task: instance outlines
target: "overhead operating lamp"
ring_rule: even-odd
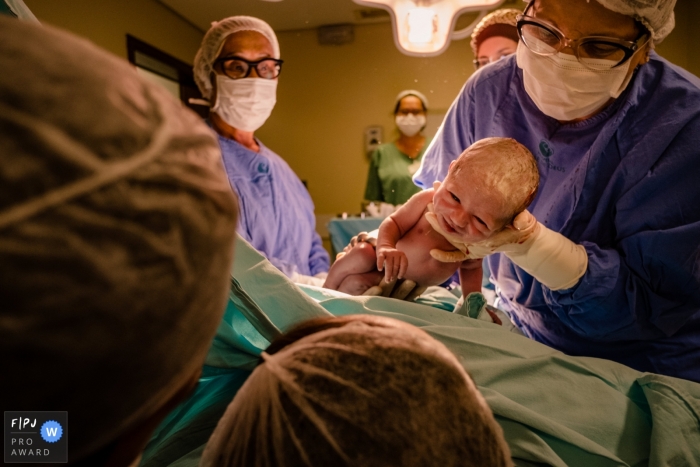
[[[506,0],[353,0],[358,4],[388,10],[391,15],[395,42],[397,46],[404,54],[414,56],[433,56],[438,55],[446,49],[452,39],[461,39],[470,35],[475,25],[488,11],[502,4]],[[471,25],[459,31],[453,31],[457,20],[461,14],[475,11],[482,12]]]

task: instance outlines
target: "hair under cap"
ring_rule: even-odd
[[[3,377],[2,402],[6,410],[68,410],[71,421],[69,459],[71,463],[99,450],[152,415],[193,377],[203,362],[225,307],[236,225],[236,202],[223,170],[217,139],[200,118],[156,85],[143,80],[128,63],[67,32],[10,18],[0,18],[0,69],[12,71],[0,74],[0,304],[0,373]]]
[[[410,90],[404,90],[400,92],[397,96],[395,100],[395,109],[397,110],[400,105],[400,101],[405,97],[409,96],[413,96],[418,97],[421,101],[425,110],[429,108],[428,101],[425,95],[418,91],[409,89]]]
[[[517,15],[522,14],[522,11],[515,9],[500,9],[492,12],[485,16],[476,26],[472,32],[470,44],[475,58],[476,58],[478,49],[482,42],[488,38],[496,36],[501,36],[511,39],[517,43],[519,40],[516,24],[516,19]]]
[[[347,466],[416,467],[430,465],[453,467],[468,465],[491,466],[511,466],[509,451],[500,428],[482,396],[455,357],[445,346],[420,329],[393,319],[358,315],[342,326],[319,331],[301,338],[271,355],[263,353],[263,361],[251,375],[230,404],[206,446],[200,467]],[[351,317],[331,318],[341,320]]]
[[[248,16],[232,16],[217,22],[213,22],[203,39],[194,61],[193,71],[195,80],[204,98],[211,99],[212,86],[210,76],[213,70],[213,65],[221,50],[227,37],[239,31],[255,31],[263,35],[271,44],[273,51],[272,58],[279,59],[280,55],[279,43],[273,29],[263,20]]]

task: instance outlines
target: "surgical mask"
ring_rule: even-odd
[[[419,132],[426,124],[426,119],[425,115],[419,115],[410,114],[406,115],[398,115],[394,118],[397,126],[402,133],[407,136],[413,136]]]
[[[550,56],[540,56],[528,49],[521,41],[518,45],[516,58],[518,67],[523,71],[524,88],[539,109],[545,114],[560,121],[568,121],[594,114],[612,98],[617,98],[627,86],[632,76],[627,77],[630,61],[617,68],[613,68],[613,61],[610,68],[601,70],[592,70],[579,63],[575,56],[561,53]]]
[[[262,126],[271,114],[276,102],[277,79],[247,78],[234,80],[222,75],[216,75],[217,95],[215,105],[211,108],[212,112],[217,113],[226,123],[239,130],[253,132]]]

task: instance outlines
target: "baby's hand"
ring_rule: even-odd
[[[385,279],[388,283],[394,280],[403,278],[407,270],[408,262],[406,255],[402,252],[394,248],[381,247],[377,249],[377,269],[380,271],[384,270],[385,274]]]

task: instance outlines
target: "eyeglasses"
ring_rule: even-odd
[[[483,57],[476,59],[473,60],[474,67],[478,70],[479,68],[495,62],[500,60],[506,57],[511,54],[509,53],[505,54],[502,54],[496,58],[490,57]]]
[[[260,78],[269,79],[276,79],[280,74],[283,61],[279,59],[267,58],[256,61],[251,61],[238,57],[226,57],[215,60],[214,65],[220,64],[222,70],[225,75],[232,79],[238,79],[247,78],[250,74],[252,69],[256,69],[256,73]]]
[[[567,47],[572,49],[579,63],[590,69],[601,70],[614,68],[623,64],[635,54],[648,41],[649,37],[640,46],[639,41],[649,34],[645,30],[633,42],[621,39],[602,36],[590,36],[574,40],[568,38],[556,27],[546,22],[527,15],[535,0],[531,0],[522,15],[516,17],[518,33],[523,43],[533,52],[542,56],[549,56],[554,55]]]

